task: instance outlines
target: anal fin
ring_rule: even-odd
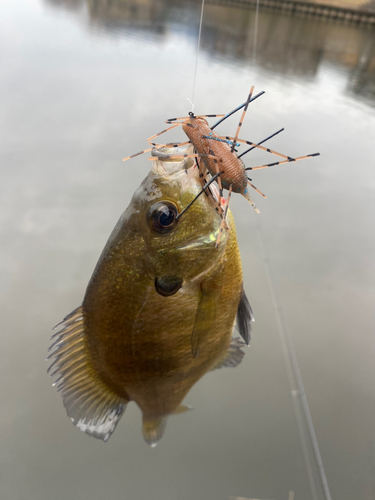
[[[187,405],[182,405],[182,404],[171,414],[176,415],[181,414],[192,410],[193,408],[191,406]]]
[[[79,307],[59,324],[60,330],[53,335],[52,353],[46,359],[55,358],[48,371],[53,370],[52,377],[56,375],[57,379],[54,384],[62,394],[63,402],[68,415],[76,426],[82,431],[106,442],[114,431],[119,420],[125,410],[127,401],[113,393],[100,379],[91,366],[87,352],[84,337],[83,310]]]

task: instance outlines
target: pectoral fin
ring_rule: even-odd
[[[236,325],[239,332],[241,336],[248,346],[251,339],[251,322],[254,322],[254,316],[250,305],[244,290],[242,290],[242,295],[238,307],[237,312]]]
[[[216,303],[217,297],[209,290],[202,288],[200,293],[200,297],[196,313],[194,327],[192,334],[191,341],[192,353],[194,358],[198,357],[200,348],[205,341],[212,326],[216,315]]]
[[[220,359],[217,363],[211,370],[218,369],[224,367],[235,367],[239,365],[245,355],[245,353],[241,348],[247,345],[238,337],[236,338],[232,338],[231,343],[225,355],[225,357]]]
[[[55,358],[48,371],[53,370],[52,376],[58,377],[54,384],[62,394],[63,402],[68,415],[76,426],[82,431],[94,437],[107,441],[113,432],[126,407],[127,401],[113,393],[99,378],[91,366],[86,349],[84,334],[83,311],[81,306],[59,323],[60,330],[52,336],[54,342],[50,348],[52,352],[47,359]]]

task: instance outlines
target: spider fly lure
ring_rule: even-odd
[[[262,95],[263,91],[253,97],[254,86],[251,88],[247,101],[225,115],[195,115],[191,111],[188,117],[172,118],[165,121],[172,126],[147,139],[152,147],[122,159],[125,161],[149,151],[165,147],[177,147],[189,144],[193,145],[195,149],[195,154],[169,155],[152,156],[148,160],[169,159],[194,157],[202,177],[206,180],[207,172],[213,177],[203,186],[202,190],[196,197],[178,216],[179,218],[191,205],[209,186],[215,179],[218,183],[220,192],[220,200],[222,200],[223,189],[229,190],[228,198],[224,211],[219,201],[219,211],[222,218],[222,222],[216,243],[216,247],[219,244],[224,227],[230,199],[231,192],[241,193],[259,214],[258,209],[249,195],[249,186],[266,198],[264,194],[251,183],[251,179],[247,177],[246,171],[261,169],[318,156],[321,153],[316,153],[294,158],[262,146],[262,144],[283,131],[283,128],[257,143],[238,138],[249,104]],[[265,151],[282,158],[283,160],[263,165],[252,167],[246,167],[240,158],[255,148]],[[230,116],[243,108],[243,112],[234,137],[230,136],[221,136],[212,130]],[[176,143],[158,144],[151,142],[155,138],[180,125],[190,141]],[[236,149],[241,144],[252,146],[244,152],[238,155]],[[206,118],[221,117],[211,128]]]

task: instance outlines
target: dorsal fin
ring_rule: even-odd
[[[244,290],[243,288],[237,311],[236,325],[239,332],[242,337],[248,346],[251,339],[250,331],[251,333],[251,322],[254,322],[254,316],[250,305]]]
[[[68,415],[76,426],[82,431],[90,435],[105,441],[109,439],[126,407],[127,401],[113,393],[99,378],[91,366],[86,349],[84,334],[83,311],[81,306],[69,315],[57,326],[61,329],[51,337],[54,341],[49,349],[51,353],[47,359],[55,358],[48,371],[54,370],[50,375],[58,377],[54,384],[62,394],[63,402]]]

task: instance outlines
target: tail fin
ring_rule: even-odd
[[[162,417],[158,419],[147,419],[143,416],[143,423],[142,430],[144,439],[151,447],[155,447],[160,439],[161,439],[164,433],[167,421],[167,417]]]

